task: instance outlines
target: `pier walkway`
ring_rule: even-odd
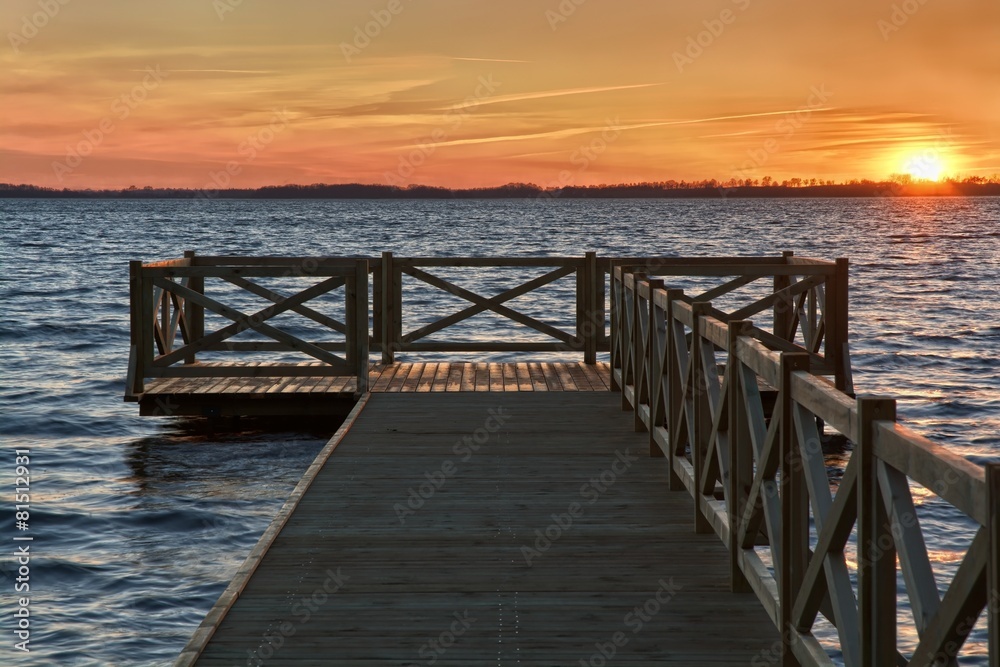
[[[609,393],[548,393],[372,394],[357,417],[324,452],[326,457],[297,490],[298,501],[269,545],[263,542],[208,618],[218,623],[195,663],[203,666],[245,664],[249,656],[269,657],[265,665],[552,665],[607,664],[749,665],[754,657],[775,656],[778,633],[754,596],[729,592],[727,550],[714,536],[691,533],[691,498],[666,489],[666,460],[648,457],[648,437],[633,432],[631,415],[621,412],[619,396]]]

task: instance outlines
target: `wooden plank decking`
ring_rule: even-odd
[[[145,392],[139,402],[143,414],[233,414],[256,415],[279,414],[320,414],[339,409],[345,413],[353,404],[358,382],[353,376],[265,376],[164,378],[147,381]],[[409,363],[375,364],[370,369],[368,388],[373,393],[478,392],[609,391],[610,369],[608,364],[526,362],[500,363],[417,362]],[[210,363],[197,364],[206,369],[219,368],[221,373],[238,367],[230,363],[224,365]],[[267,364],[242,365],[237,368],[267,373]],[[319,362],[298,365],[305,371]]]
[[[331,441],[181,657],[178,664],[401,665],[555,665],[604,664],[600,651],[615,651],[615,665],[746,665],[778,646],[776,630],[754,595],[729,592],[727,551],[714,534],[693,534],[691,496],[668,492],[666,460],[648,458],[648,435],[633,432],[633,414],[620,411],[620,396],[610,393],[520,393],[534,379],[503,376],[504,393],[460,392],[430,395],[436,386],[469,382],[465,369],[455,380],[448,374],[424,368],[413,391],[405,393],[412,367],[398,393],[373,393],[355,421]],[[550,547],[537,536],[549,532]]]

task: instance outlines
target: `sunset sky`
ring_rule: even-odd
[[[886,178],[889,174],[989,176],[1000,172],[1000,3],[995,0],[941,0],[806,2],[749,0],[193,0],[4,0],[0,7],[0,181],[58,187],[247,187],[291,183],[417,183],[461,187],[521,182],[554,185],[716,178]]]

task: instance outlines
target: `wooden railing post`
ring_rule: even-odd
[[[640,306],[639,283],[648,279],[644,273],[633,273],[633,291],[626,296],[630,300],[631,316],[631,328],[629,345],[632,352],[628,357],[631,363],[629,370],[633,388],[633,402],[630,408],[634,416],[634,428],[637,433],[642,430],[638,414],[639,404],[639,396],[642,370],[641,365],[642,339],[643,335],[640,314]]]
[[[598,336],[597,267],[597,261],[596,252],[590,251],[585,253],[585,260],[582,268],[584,276],[583,285],[584,290],[583,299],[584,308],[582,333],[584,348],[584,360],[586,364],[596,364]],[[603,316],[599,327],[603,328]]]
[[[357,375],[357,393],[362,394],[368,392],[369,354],[370,356],[369,341],[368,275],[368,260],[357,260],[355,264],[355,275],[347,281],[346,287],[347,299],[347,362]]]
[[[616,267],[613,261],[610,265],[610,280],[611,300],[610,323],[611,332],[610,349],[610,370],[611,380],[610,387],[611,391],[621,391],[621,387],[615,377],[614,369],[619,368],[618,364],[621,353],[620,345],[621,335],[620,327],[621,317],[620,313],[621,303],[621,283],[616,278]]]
[[[781,545],[779,596],[782,642],[782,667],[799,667],[799,662],[794,654],[792,644],[796,641],[798,631],[793,622],[793,610],[797,593],[801,590],[809,554],[809,502],[804,473],[804,463],[798,449],[793,414],[794,402],[792,398],[791,379],[793,372],[809,370],[809,355],[802,353],[783,353],[781,357],[779,397],[780,413],[779,437],[781,458],[780,464]]]
[[[678,422],[683,406],[681,391],[684,370],[680,367],[677,355],[677,346],[685,345],[683,338],[678,341],[674,324],[674,305],[682,301],[683,289],[667,289],[666,331],[667,387],[665,423],[668,434],[668,442],[673,443],[677,437],[676,431],[679,427]],[[677,452],[671,443],[669,447],[668,459],[669,469],[669,491],[686,491],[683,481],[677,473],[675,467]]]
[[[824,355],[835,371],[835,382],[837,389],[853,395],[854,390],[850,367],[848,346],[849,316],[849,259],[839,257],[836,261],[835,273],[826,279],[825,344]]]
[[[126,400],[134,399],[144,392],[145,361],[145,348],[152,345],[151,341],[144,340],[144,328],[142,324],[142,315],[144,311],[143,302],[142,262],[138,260],[129,261],[130,320],[130,347],[129,366],[127,376]]]
[[[858,432],[854,437],[859,466],[858,473],[857,518],[858,570],[858,611],[861,663],[864,667],[877,667],[895,663],[896,649],[896,609],[897,605],[896,552],[889,519],[878,481],[878,462],[874,450],[874,421],[896,421],[896,403],[893,399],[873,397],[858,398]]]
[[[655,458],[661,458],[665,456],[655,438],[656,428],[664,425],[664,417],[660,408],[663,388],[662,376],[664,371],[662,357],[660,353],[660,341],[655,292],[665,289],[665,282],[661,279],[649,279],[648,326],[646,346],[647,355],[649,422],[649,456]]]
[[[394,345],[393,354],[402,350],[403,327],[403,309],[402,268],[396,265],[394,257],[391,266],[391,286],[387,285],[386,289],[390,291],[393,299],[392,315],[392,335],[390,340]]]
[[[709,379],[706,375],[702,358],[700,336],[700,322],[702,317],[711,314],[712,302],[693,302],[692,307],[692,339],[690,351],[690,378],[689,393],[694,403],[694,438],[690,444],[694,470],[695,490],[694,495],[695,533],[709,533],[714,532],[711,523],[701,510],[699,483],[703,476],[709,449],[711,445],[712,417],[708,394]]]
[[[153,366],[154,360],[155,336],[154,331],[156,312],[156,305],[153,298],[153,279],[146,274],[142,262],[138,262],[137,270],[140,284],[139,295],[139,327],[142,344],[139,350],[140,365],[144,373],[148,373]]]
[[[749,425],[742,388],[741,362],[738,357],[738,343],[740,336],[750,336],[753,328],[752,321],[729,321],[728,329],[729,337],[727,367],[729,378],[727,401],[728,405],[729,445],[729,466],[730,474],[728,482],[729,513],[730,575],[731,590],[736,593],[753,592],[751,587],[740,566],[741,547],[739,538],[740,526],[753,482],[754,466],[752,447],[749,431]]]
[[[583,332],[585,320],[585,313],[587,309],[586,284],[586,261],[585,259],[576,265],[575,278],[575,337],[570,348],[575,351],[584,350],[585,344]]]
[[[787,338],[789,327],[792,317],[792,309],[793,297],[780,298],[775,301],[773,307],[773,334],[783,339]],[[790,276],[786,275],[775,275],[773,279],[773,290],[776,293],[791,286]],[[787,265],[790,257],[795,256],[791,250],[782,252],[783,264]]]
[[[633,373],[634,369],[633,357],[635,352],[634,345],[635,308],[636,304],[635,283],[634,275],[629,273],[623,265],[620,269],[620,293],[619,310],[621,381],[621,400],[620,404],[623,411],[630,411],[632,407],[627,396],[627,388],[630,382],[634,383]],[[630,291],[628,284],[631,278],[632,288]]]
[[[607,318],[607,291],[606,268],[608,261],[595,254],[593,268],[594,293],[595,299],[596,345],[598,350],[609,347],[605,322]]]
[[[641,432],[648,429],[642,417],[642,405],[652,406],[651,371],[651,351],[652,309],[653,293],[652,282],[649,278],[644,276],[642,281],[637,281],[635,285],[636,291],[635,336],[636,346],[634,386],[634,432]]]
[[[990,556],[987,574],[987,588],[988,592],[987,611],[989,642],[988,647],[990,667],[1000,667],[1000,463],[988,463],[986,467],[988,527],[990,545],[989,550]]]
[[[379,309],[381,313],[380,321],[381,327],[380,338],[383,364],[392,364],[395,360],[395,353],[398,343],[396,336],[396,320],[398,316],[396,309],[396,301],[393,258],[393,252],[383,252],[380,269],[381,285],[381,303],[373,303],[373,307]]]
[[[381,260],[369,261],[371,289],[371,319],[370,346],[374,349],[381,351],[385,349],[383,337],[384,326],[382,320],[383,316],[384,286],[382,273]]]
[[[204,337],[204,307],[185,298],[185,305],[184,316],[187,327],[188,337],[184,338],[184,343],[189,344]],[[204,295],[205,281],[203,276],[189,276],[187,288]],[[196,251],[190,250],[184,252],[184,257],[189,260],[191,265],[195,265]],[[196,354],[192,353],[184,358],[184,364],[197,364]]]
[[[356,316],[358,311],[357,307],[358,299],[357,293],[358,287],[356,275],[350,275],[345,279],[344,290],[345,299],[344,303],[345,341],[345,353],[344,357],[348,368],[352,373],[357,367],[357,347],[355,339],[357,328]]]

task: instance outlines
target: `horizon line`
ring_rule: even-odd
[[[97,186],[61,188],[31,183],[0,182],[0,189],[29,188],[58,192],[162,190],[199,192],[204,191],[234,192],[260,190],[271,188],[321,188],[350,187],[383,188],[403,190],[414,189],[444,190],[457,192],[508,188],[512,186],[548,191],[576,189],[608,189],[638,187],[671,189],[686,188],[695,189],[780,188],[835,187],[866,185],[938,186],[962,184],[967,185],[989,185],[1000,184],[1000,172],[987,176],[947,176],[937,180],[913,178],[904,174],[894,174],[879,180],[863,177],[842,180],[794,177],[780,180],[767,176],[761,178],[741,179],[731,178],[724,181],[714,178],[695,179],[675,178],[653,181],[635,181],[609,182],[597,184],[568,184],[560,186],[547,186],[528,181],[509,181],[501,184],[470,186],[452,186],[421,183],[400,184],[356,181],[337,183],[318,182],[312,183],[274,183],[257,186],[214,188],[160,185]]]

